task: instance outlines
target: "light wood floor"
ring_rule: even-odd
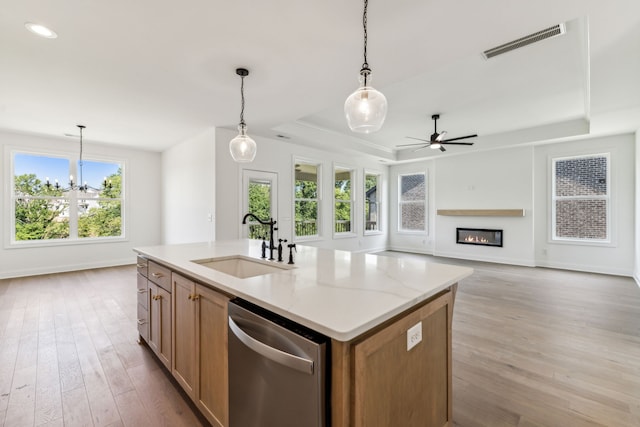
[[[521,427],[640,426],[640,290],[631,278],[460,261],[396,253],[384,253],[393,256],[418,257],[433,261],[474,266],[475,274],[460,283],[454,311],[453,340],[454,419],[456,427]],[[205,424],[146,346],[137,345],[136,321],[135,267],[130,266],[15,279],[0,280],[0,426],[197,426]]]

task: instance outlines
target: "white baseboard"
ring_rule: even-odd
[[[577,271],[612,275],[630,277],[634,277],[638,284],[638,279],[633,275],[633,271],[627,269],[615,268],[611,268],[610,266],[602,265],[588,265],[569,263],[562,263],[545,260],[538,260],[535,265],[541,267],[557,269]]]
[[[523,266],[530,267],[536,267],[535,263],[529,259],[522,259],[501,257],[483,256],[470,256],[467,254],[463,255],[459,253],[453,252],[435,252],[434,254],[435,256],[452,258],[476,261],[502,264]]]

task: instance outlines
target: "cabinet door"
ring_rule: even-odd
[[[196,303],[195,294],[195,282],[173,272],[172,277],[172,291],[174,315],[173,334],[173,341],[174,347],[173,360],[171,370],[173,375],[190,397],[195,400],[196,369],[195,336]]]
[[[148,310],[148,299],[147,278],[138,272],[137,277],[137,326],[140,338],[146,341],[150,340],[149,339]]]
[[[196,343],[197,364],[199,372],[199,378],[196,403],[201,411],[214,426],[228,426],[228,381],[227,336],[227,308],[228,298],[204,286],[196,285],[197,300]]]
[[[171,342],[171,294],[149,281],[148,286],[149,303],[148,304],[149,328],[149,345],[159,358],[162,363],[168,368],[171,366],[171,353],[172,349]]]
[[[405,427],[420,426],[440,427],[452,425],[451,386],[451,346],[452,292],[448,292],[405,316],[354,346],[355,399],[354,406],[355,426],[371,427],[396,425]],[[421,323],[421,341],[417,340],[415,329],[411,328]],[[416,344],[408,350],[408,333],[410,329],[413,340]]]

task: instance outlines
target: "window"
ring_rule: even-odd
[[[113,162],[93,161],[84,160],[81,169],[78,161],[63,157],[53,157],[37,154],[15,152],[12,157],[13,163],[13,174],[11,239],[12,243],[24,243],[28,241],[76,241],[88,239],[123,237],[122,164]],[[66,177],[76,185],[86,186],[86,190],[70,189]],[[76,180],[72,177],[79,175],[80,179]]]
[[[399,175],[398,179],[399,195],[399,213],[398,230],[406,232],[422,232],[426,231],[426,185],[425,173],[416,173],[412,174]]]
[[[353,194],[352,187],[354,171],[351,169],[335,166],[334,169],[334,233],[339,234],[352,232],[353,206]]]
[[[294,234],[297,238],[306,237],[319,236],[320,232],[319,227],[319,198],[320,190],[319,185],[320,179],[320,165],[316,164],[300,162],[295,162],[294,171],[294,186],[295,218]]]
[[[553,159],[553,169],[552,216],[553,240],[563,240],[605,242],[610,241],[609,224],[610,213],[609,160],[609,154],[598,154],[587,156]]]
[[[365,225],[364,230],[365,234],[380,231],[380,216],[381,208],[380,204],[381,196],[381,174],[365,172],[364,187],[364,221]]]
[[[277,174],[272,172],[249,170],[243,170],[243,178],[244,198],[243,213],[252,213],[263,221],[268,221],[272,218],[277,220]],[[242,225],[242,235],[251,239],[268,239],[270,231],[270,226],[262,224],[250,217],[246,220],[248,226]]]

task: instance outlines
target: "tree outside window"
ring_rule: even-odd
[[[334,232],[338,234],[341,233],[348,233],[352,232],[353,198],[352,184],[353,180],[353,170],[335,166],[334,175]]]
[[[365,233],[370,232],[380,231],[380,201],[381,195],[380,188],[380,175],[372,173],[365,173],[364,188],[364,197]]]
[[[112,162],[84,161],[82,167],[66,158],[22,153],[15,153],[13,157],[13,209],[12,236],[14,242],[37,241],[64,241],[95,238],[118,237],[123,236],[122,187],[122,168],[120,164]],[[79,173],[85,175],[78,178],[77,183],[88,187],[85,191],[77,189],[70,189],[66,178]]]
[[[301,162],[296,162],[294,169],[294,173],[295,223],[294,232],[296,237],[303,237],[318,236],[320,231],[318,226],[319,214],[319,178],[320,166],[317,164],[313,164]]]

